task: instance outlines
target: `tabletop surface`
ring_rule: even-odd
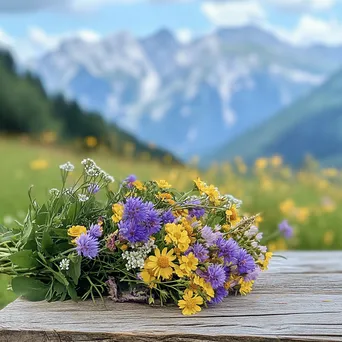
[[[247,296],[229,297],[220,305],[203,310],[199,314],[188,317],[183,316],[177,307],[151,307],[141,304],[114,303],[110,301],[94,304],[90,301],[78,303],[68,301],[52,303],[40,302],[33,303],[21,300],[17,300],[0,312],[0,341],[4,342],[87,341],[165,341],[197,341],[252,341],[275,340],[289,341],[302,340],[323,340],[342,341],[342,252],[286,252],[280,253],[288,259],[273,258],[269,270],[260,276],[256,283],[254,292]]]

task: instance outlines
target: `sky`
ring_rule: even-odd
[[[342,44],[342,0],[0,0],[0,44],[11,48],[21,60],[28,60],[57,47],[61,40],[71,37],[80,37],[88,41],[96,40],[119,31],[128,31],[139,37],[146,36],[162,28],[166,28],[172,30],[179,40],[185,43],[196,37],[209,33],[220,27],[235,27],[253,24],[272,32],[277,36],[294,44],[305,45],[320,43],[331,45]]]

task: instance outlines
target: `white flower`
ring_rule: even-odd
[[[70,172],[74,171],[75,167],[72,163],[68,161],[69,162],[64,163],[66,164],[62,164],[58,167],[62,170],[67,171],[65,172]]]
[[[60,269],[63,270],[69,270],[70,260],[65,258],[63,259],[62,259],[59,265]]]
[[[253,241],[251,244],[253,248],[257,248],[258,246],[258,242],[257,241]]]
[[[60,192],[58,189],[54,188],[53,188],[49,190],[49,193],[54,196],[59,196]]]
[[[129,270],[133,269],[140,268],[140,269],[144,267],[144,263],[147,256],[152,250],[155,246],[154,244],[154,240],[149,240],[148,242],[142,245],[139,243],[133,244],[130,246],[134,249],[131,251],[124,251],[122,257],[127,261],[126,265],[126,269]]]
[[[255,238],[257,241],[261,241],[261,240],[263,237],[263,233],[261,232],[257,234]]]
[[[251,226],[249,230],[244,233],[245,236],[249,238],[251,238],[257,235],[255,234],[258,234],[258,227],[254,226]]]
[[[78,200],[81,202],[85,202],[90,199],[89,198],[87,195],[83,194],[78,194]]]
[[[266,253],[267,251],[267,247],[265,246],[259,246],[259,249],[261,253]]]

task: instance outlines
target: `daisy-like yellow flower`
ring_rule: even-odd
[[[247,281],[247,282],[242,279],[241,278],[240,283],[239,281],[240,287],[239,291],[241,295],[246,295],[251,292],[253,287],[254,281]]]
[[[208,197],[210,202],[214,204],[216,206],[220,204],[220,194],[217,188],[213,185],[208,185],[203,191]]]
[[[147,263],[145,261],[145,266],[144,268],[140,274],[141,277],[145,283],[150,284],[155,280],[156,280],[156,278],[153,273],[152,269],[145,268]]]
[[[166,246],[162,251],[161,253],[158,247],[154,250],[155,255],[149,257],[147,260],[145,268],[147,269],[151,269],[153,273],[153,275],[159,279],[161,277],[164,279],[170,279],[172,275],[174,269],[176,265],[172,262],[177,258],[174,254],[174,250],[167,251],[167,250]]]
[[[192,315],[196,313],[201,311],[201,307],[199,306],[203,304],[203,298],[197,295],[194,295],[193,291],[189,290],[186,290],[183,296],[183,299],[178,301],[178,305],[181,310],[182,308],[182,314],[185,315]]]
[[[210,298],[213,298],[215,295],[214,289],[212,288],[211,284],[207,282],[202,278],[197,275],[195,275],[192,281],[195,286],[198,286],[202,288],[207,296]]]
[[[267,252],[265,255],[265,259],[263,260],[258,260],[258,264],[259,264],[262,270],[267,270],[269,265],[269,263],[273,255],[273,253],[271,252]]]
[[[166,202],[172,205],[176,203],[175,202],[171,194],[167,193],[160,193],[159,191],[159,193],[155,195],[157,199],[162,200],[160,201]]]
[[[185,228],[180,224],[179,224],[170,223],[165,225],[165,232],[166,230],[167,234],[165,237],[165,242],[171,244],[169,243],[174,243],[179,249],[181,252],[185,252],[189,247],[189,245],[191,241]]]
[[[137,180],[133,182],[132,185],[139,190],[141,190],[141,191],[146,189],[142,182],[138,180]]]
[[[230,209],[226,210],[226,217],[229,222],[230,222],[231,226],[234,226],[241,220],[239,216],[238,217],[238,212],[236,207],[234,204]]]
[[[124,211],[124,207],[123,204],[117,203],[115,204],[113,204],[112,209],[113,212],[112,219],[114,223],[117,223],[122,220],[123,215]]]
[[[86,234],[87,232],[87,231],[86,227],[78,225],[74,226],[72,226],[72,227],[68,229],[68,235],[75,238],[79,237],[82,234]]]
[[[158,180],[160,181],[155,181],[157,184],[159,188],[164,189],[168,189],[172,187],[171,183],[170,185],[166,180]]]
[[[180,259],[180,269],[185,273],[189,275],[191,274],[191,272],[196,270],[198,265],[198,260],[192,252],[187,255],[188,256],[183,255]]]
[[[195,181],[194,179],[194,182],[198,190],[202,193],[204,192],[204,190],[207,186],[208,185],[204,182],[198,177]]]

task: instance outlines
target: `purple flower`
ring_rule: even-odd
[[[216,245],[217,245],[219,249],[218,254],[219,257],[223,257],[225,262],[228,263],[233,263],[235,260],[240,247],[234,239],[230,238],[227,240],[221,237],[216,241]]]
[[[192,246],[185,252],[185,255],[187,255],[192,252],[197,259],[201,262],[205,262],[208,258],[208,255],[209,251],[201,244],[197,242]]]
[[[148,232],[146,227],[144,227],[141,223],[137,223],[137,221],[131,220],[124,220],[119,223],[119,231],[121,236],[125,239],[132,243],[143,242],[147,242],[150,236]]]
[[[204,277],[206,281],[210,283],[213,288],[213,289],[217,289],[220,287],[224,286],[224,284],[226,280],[226,274],[224,269],[222,265],[215,264],[211,264],[208,268],[206,272],[204,272]]]
[[[261,271],[260,267],[256,266],[255,270],[251,272],[246,274],[244,277],[245,282],[246,281],[249,281],[256,280],[259,275]]]
[[[99,224],[92,224],[89,229],[89,235],[95,238],[98,238],[102,236],[103,229],[102,228]]]
[[[147,214],[147,205],[138,197],[129,197],[124,205],[124,209],[123,220],[129,220],[139,222],[146,220]]]
[[[159,214],[154,208],[153,203],[149,202],[147,204],[148,211],[147,209],[147,214],[146,219],[143,224],[146,228],[148,233],[150,236],[160,231],[161,227],[161,219]]]
[[[87,190],[89,190],[87,191],[91,194],[95,194],[100,191],[100,186],[98,184],[94,183],[93,183],[89,185]]]
[[[137,177],[136,176],[132,174],[133,175],[129,175],[124,181],[130,189],[133,185],[133,184],[137,179]]]
[[[205,209],[201,207],[200,206],[201,203],[200,200],[189,200],[191,201],[187,201],[185,204],[196,206],[188,209],[189,215],[189,216],[194,217],[196,217],[196,219],[200,219],[205,213]]]
[[[209,304],[217,304],[223,301],[224,298],[228,295],[228,291],[224,288],[226,287],[221,286],[215,290],[215,297],[210,300]]]
[[[222,233],[217,231],[214,232],[212,228],[208,226],[204,226],[201,231],[202,238],[205,240],[207,245],[210,246],[214,245],[217,240],[221,237],[222,237]]]
[[[166,210],[168,211],[163,212],[161,216],[162,223],[165,224],[169,223],[173,223],[175,220],[176,219],[174,215],[173,215],[171,210]]]
[[[76,246],[77,244],[76,250],[78,254],[91,259],[95,258],[98,255],[99,251],[99,243],[97,239],[87,234],[83,234],[77,238],[76,241]]]
[[[237,266],[238,271],[240,275],[250,273],[254,271],[256,267],[256,266],[255,262],[253,258],[245,249],[241,248],[240,248],[237,253],[235,260],[235,263]]]
[[[293,229],[289,224],[287,220],[283,220],[278,226],[280,232],[286,239],[290,239],[293,235],[294,234]]]

